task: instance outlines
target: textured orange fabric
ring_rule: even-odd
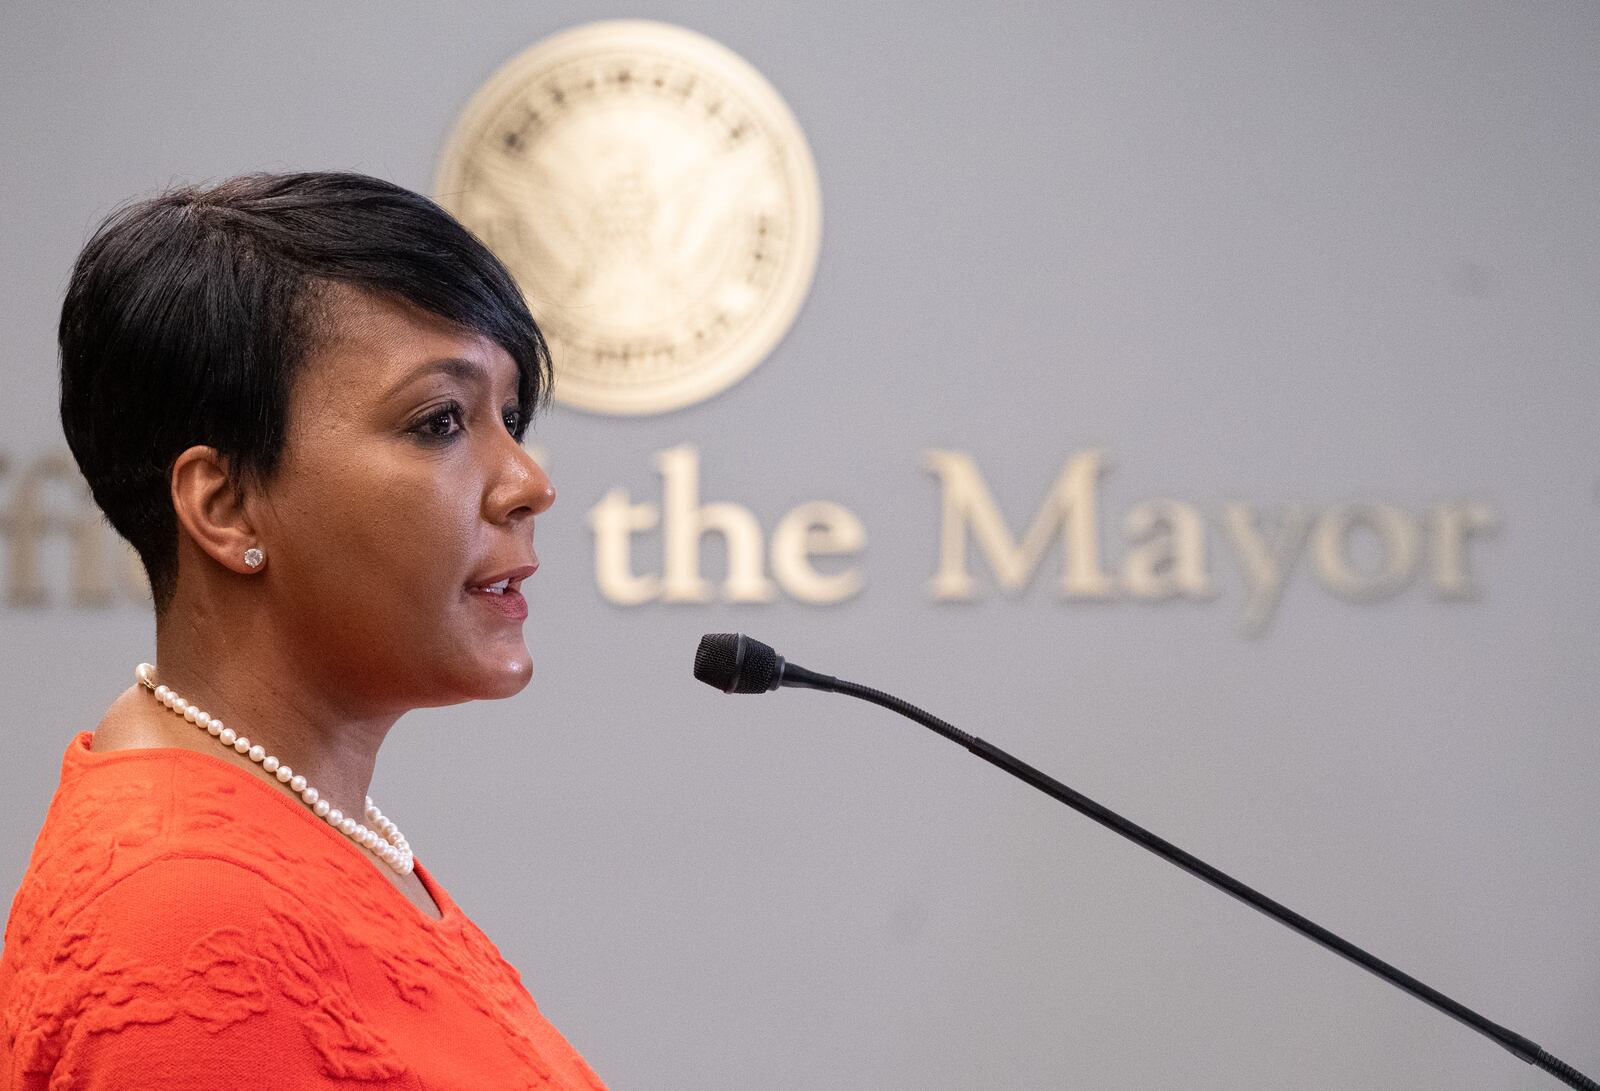
[[[176,748],[92,752],[87,731],[68,745],[56,791],[7,922],[0,964],[0,1090],[9,1091],[368,1088],[425,1091],[595,1091],[604,1085],[540,1013],[516,972],[419,862],[416,872],[444,915],[437,922],[419,910],[377,870],[381,864],[286,793],[220,758]]]

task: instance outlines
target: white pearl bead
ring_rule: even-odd
[[[218,737],[221,742],[225,745],[232,746],[238,736],[236,732],[230,728],[224,728],[220,733]]]
[[[165,702],[166,698],[170,695],[170,689],[164,685],[158,685],[154,691],[157,699]]]
[[[324,817],[329,813],[331,806],[327,800],[323,799],[316,802],[313,807],[314,813],[319,817]]]
[[[346,817],[341,821],[340,826],[341,830],[347,835],[354,835],[357,825],[353,818]]]
[[[302,775],[294,775],[288,782],[292,791],[299,793],[303,791],[307,786],[306,778]]]
[[[263,759],[262,764],[263,769],[270,773],[275,772],[280,765],[280,761],[276,756],[268,755]]]
[[[191,704],[184,711],[184,718],[189,722],[194,723],[202,711]]]
[[[287,783],[294,775],[291,766],[280,764],[275,775],[280,782]]]
[[[339,826],[342,822],[344,817],[341,811],[337,808],[333,808],[327,813],[325,817],[329,824],[335,826]]]
[[[244,754],[248,752],[252,745],[247,737],[243,736],[238,736],[233,745],[235,750],[240,754]]]
[[[261,763],[265,757],[265,749],[259,745],[254,745],[249,749],[248,756],[252,762]]]
[[[309,806],[314,806],[318,801],[320,797],[318,790],[313,787],[308,786],[300,793],[304,802]]]
[[[200,728],[208,728],[213,718],[207,713],[201,712],[196,715],[193,722]]]
[[[181,714],[189,707],[189,703],[183,698],[174,696],[171,700],[169,706],[174,711]]]
[[[224,722],[220,719],[213,718],[206,728],[210,735],[217,737],[226,729]]]

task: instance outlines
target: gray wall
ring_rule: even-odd
[[[1556,1085],[1475,1034],[913,726],[869,707],[804,692],[734,701],[692,682],[688,662],[700,632],[743,628],[807,665],[893,689],[1005,747],[1589,1071],[1600,1074],[1600,834],[1596,822],[1600,502],[1600,211],[1596,190],[1600,9],[1588,2],[1140,3],[1118,0],[1019,5],[655,3],[622,10],[582,2],[410,4],[56,4],[10,0],[0,35],[0,368],[7,390],[0,499],[14,492],[19,467],[63,446],[55,410],[53,325],[70,262],[96,220],[124,197],[249,169],[354,168],[426,190],[454,116],[500,62],[553,30],[616,14],[660,18],[708,33],[749,59],[782,91],[810,137],[821,175],[825,235],[814,291],[790,336],[750,378],[707,404],[629,421],[556,410],[537,426],[562,497],[538,530],[544,569],[529,588],[536,682],[514,700],[411,714],[390,737],[373,791],[453,894],[517,965],[546,1012],[617,1089],[1305,1088],[1532,1089]],[[1210,602],[1063,604],[1053,595],[1058,551],[1022,594],[1003,594],[980,562],[978,602],[933,603],[941,497],[922,455],[930,446],[971,452],[1013,527],[1022,526],[1067,456],[1094,444],[1109,452],[1100,535],[1115,560],[1123,512],[1147,497],[1178,497],[1215,519],[1224,504],[1387,502],[1414,513],[1453,497],[1492,505],[1501,528],[1471,545],[1475,601],[1440,601],[1421,577],[1384,602],[1331,595],[1302,557],[1265,632],[1240,632],[1244,577],[1213,522]],[[654,497],[653,451],[697,444],[705,498],[743,502],[768,527],[800,500],[835,499],[867,523],[866,591],[840,607],[612,607],[597,593],[586,512],[611,486]],[[11,724],[1,740],[0,889],[15,889],[71,733],[91,726],[154,644],[147,608],[72,606],[65,539],[45,550],[46,605],[0,609]],[[80,503],[65,484],[47,491],[59,511]]]

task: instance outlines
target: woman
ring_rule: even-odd
[[[536,571],[533,522],[555,499],[551,483],[520,442],[550,383],[547,348],[510,276],[485,247],[430,200],[385,182],[354,174],[257,175],[168,193],[113,214],[82,251],[67,291],[60,326],[62,420],[67,439],[100,508],[141,555],[156,606],[156,651],[93,731],[76,735],[7,924],[0,974],[0,1089],[281,1088],[533,1089],[602,1087],[599,1079],[539,1013],[519,979],[366,795],[381,743],[406,710],[518,694],[532,675],[519,585]]]

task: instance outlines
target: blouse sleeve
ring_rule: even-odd
[[[64,979],[53,992],[71,1000],[57,1007],[60,1046],[48,1084],[50,1091],[146,1091],[200,1086],[217,1091],[269,1087],[286,1091],[358,1086],[366,1091],[417,1086],[406,1065],[362,1017],[360,1001],[349,980],[346,942],[322,920],[316,908],[252,867],[216,858],[168,857],[140,867],[96,898],[67,927],[53,965]]]

